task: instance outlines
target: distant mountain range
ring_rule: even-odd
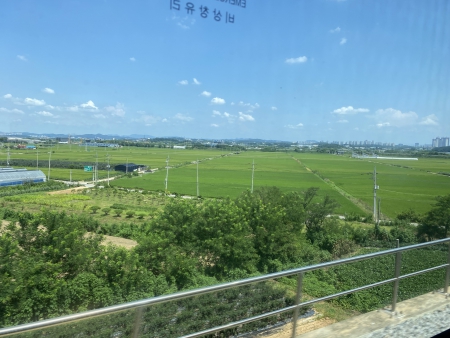
[[[218,142],[222,141],[244,143],[254,143],[258,144],[265,143],[292,143],[292,142],[277,140],[268,140],[247,138],[227,139],[197,139],[187,138],[175,136],[155,137],[151,135],[134,134],[128,135],[106,134],[74,134],[70,135],[66,134],[46,133],[37,134],[39,133],[20,132],[10,132],[8,133],[0,131],[0,136],[14,137],[35,138],[66,138],[70,137],[76,139],[104,139],[108,140],[115,139],[120,140],[131,139],[133,140],[153,138],[162,139],[176,139],[181,141],[188,140],[202,140],[214,142]]]

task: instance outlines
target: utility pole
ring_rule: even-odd
[[[253,159],[252,168],[252,174],[251,189],[251,193],[253,193],[254,183],[254,161]]]
[[[98,182],[98,154],[96,151],[96,162],[94,170],[95,176],[95,184],[99,183]]]
[[[36,168],[38,171],[39,165],[39,151],[40,150],[36,149],[37,153],[37,161]]]
[[[199,162],[197,158],[197,197],[199,197],[199,171],[198,173],[199,166]]]
[[[51,163],[51,150],[49,153],[49,160],[48,175],[48,182],[50,179]]]
[[[8,145],[7,158],[7,167],[11,166],[10,165],[10,149]]]
[[[378,222],[382,221],[381,220],[381,198],[378,198]]]
[[[168,181],[169,165],[169,157],[168,155],[166,162],[166,171],[165,186],[165,193],[167,194],[168,185]]]
[[[107,169],[108,177],[108,186],[110,186],[110,181],[109,183],[110,179],[109,181],[110,175],[110,156],[108,153],[107,157],[108,161]]]
[[[376,171],[376,167],[374,167],[373,179],[374,183],[374,201],[373,216],[375,223],[378,223],[377,203],[377,195],[376,193],[378,189],[379,191],[379,187],[377,184],[377,179],[376,175],[377,175]]]

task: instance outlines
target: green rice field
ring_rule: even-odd
[[[377,194],[381,201],[381,209],[384,216],[392,217],[410,208],[420,213],[427,212],[437,196],[448,194],[450,190],[450,177],[438,173],[450,173],[450,160],[421,158],[417,161],[374,159],[355,159],[348,156],[313,153],[244,151],[239,153],[233,153],[232,147],[228,151],[215,149],[203,150],[125,147],[119,149],[85,148],[74,145],[61,145],[53,148],[52,160],[94,162],[98,157],[98,161],[106,163],[108,155],[112,164],[131,162],[148,166],[157,171],[130,178],[126,177],[112,181],[111,185],[119,187],[161,191],[165,191],[166,161],[169,156],[168,185],[168,192],[193,196],[197,195],[197,166],[194,161],[199,160],[199,194],[204,197],[236,197],[247,189],[251,189],[253,160],[255,164],[254,179],[254,189],[271,186],[277,186],[283,191],[302,191],[310,187],[318,187],[320,195],[328,194],[339,203],[338,213],[369,213],[373,205],[373,169],[377,168],[377,183],[380,187]],[[11,159],[36,159],[36,151],[30,150],[11,151]],[[69,169],[52,168],[51,178],[69,180]],[[92,180],[92,173],[86,173],[79,169],[72,169],[72,180]],[[3,149],[0,153],[0,166],[7,153]],[[40,149],[40,159],[47,155],[48,149]],[[108,172],[100,170],[98,178],[105,178]],[[41,168],[46,175],[48,168]]]

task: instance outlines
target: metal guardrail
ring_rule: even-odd
[[[398,293],[399,281],[411,277],[439,269],[446,268],[443,292],[448,295],[450,279],[450,238],[439,240],[352,257],[308,266],[231,282],[147,299],[122,304],[51,319],[0,329],[0,336],[16,334],[66,323],[132,309],[137,309],[132,336],[134,338],[139,336],[139,329],[142,319],[142,309],[147,306],[164,303],[224,290],[259,282],[268,281],[277,278],[297,275],[297,288],[295,305],[279,309],[274,311],[224,325],[186,335],[181,338],[190,338],[199,337],[229,329],[289,311],[294,311],[293,319],[298,318],[298,314],[301,307],[328,300],[394,282],[391,307],[391,311],[395,313]],[[307,301],[301,303],[303,277],[306,272],[355,262],[388,255],[395,254],[394,277],[389,279],[327,296]],[[448,263],[404,275],[400,275],[402,252],[445,243],[449,243],[447,262]],[[296,335],[297,320],[293,320],[292,338]]]

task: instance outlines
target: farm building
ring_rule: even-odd
[[[146,166],[142,165],[137,165],[133,163],[128,163],[126,164],[120,164],[114,167],[115,172],[116,171],[129,172],[140,171],[144,169],[145,169]]]
[[[11,186],[22,185],[30,182],[37,183],[46,182],[46,176],[42,171],[38,170],[16,169],[9,167],[5,168],[0,168],[0,187],[7,186]]]

